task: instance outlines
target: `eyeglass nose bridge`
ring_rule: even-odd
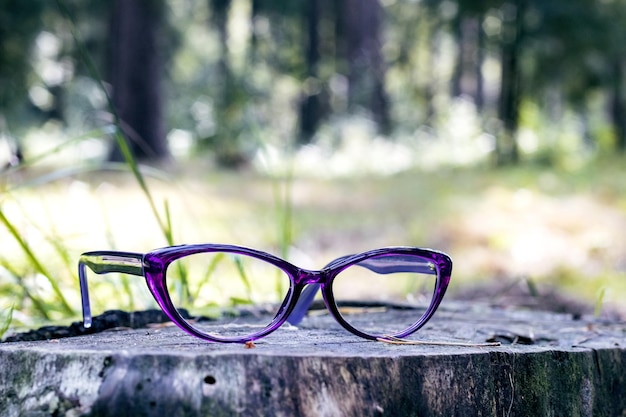
[[[321,288],[321,286],[327,282],[330,276],[324,271],[304,270],[300,269],[296,277],[296,281],[298,285],[306,285],[306,288],[301,292],[298,300],[287,320],[291,325],[297,325],[303,319],[314,300],[316,295]]]
[[[300,285],[317,284],[324,284],[328,279],[327,275],[325,271],[317,270],[312,270],[300,269],[296,277],[296,283]]]

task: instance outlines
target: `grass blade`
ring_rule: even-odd
[[[70,315],[74,315],[74,312],[65,298],[56,281],[43,265],[33,251],[28,243],[24,239],[5,215],[1,208],[0,211],[0,222],[8,229],[9,233],[16,241],[26,256],[33,266],[36,272],[40,274],[46,278],[50,284],[56,296],[60,301],[63,312]]]
[[[596,299],[594,310],[594,316],[595,318],[599,318],[601,314],[606,293],[606,288],[602,287],[600,290]]]
[[[93,172],[113,171],[114,172],[129,172],[130,170],[126,163],[108,162],[104,162],[96,164],[91,164],[84,166],[59,169],[31,180],[23,182],[16,186],[10,189],[2,190],[2,197],[6,197],[11,193],[18,189],[28,188],[32,188],[50,183],[61,179],[70,178],[82,174]],[[156,169],[141,167],[141,175],[156,178],[163,181],[167,180],[164,174]]]
[[[246,289],[248,300],[252,300],[252,288],[248,277],[241,259],[239,256],[235,256],[233,259],[240,277]]]
[[[47,151],[24,160],[17,165],[11,166],[0,171],[0,176],[7,176],[24,170],[51,156],[64,149],[81,141],[95,137],[103,136],[107,130],[110,130],[110,127],[103,127],[94,129],[74,137],[53,147]]]
[[[163,232],[167,242],[170,246],[174,245],[173,232],[168,200],[164,200],[164,204],[165,220]]]
[[[12,306],[7,309],[6,309],[2,319],[0,319],[0,340],[9,328],[12,321],[12,318],[14,309],[14,305],[10,305]]]
[[[12,268],[8,261],[0,258],[0,265],[11,275],[23,292],[25,296],[20,296],[20,300],[23,300],[25,298],[29,299],[33,305],[35,311],[37,311],[43,318],[49,320],[48,309],[45,302],[41,300],[37,297],[33,295],[28,286],[24,281],[20,274]]]
[[[193,298],[194,300],[198,298],[201,291],[204,286],[210,281],[211,277],[221,261],[225,260],[225,254],[220,252],[215,255],[211,260],[204,275],[203,279],[199,281],[194,293]]]

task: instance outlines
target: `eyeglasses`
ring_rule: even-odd
[[[200,244],[175,246],[158,249],[145,254],[113,251],[95,251],[82,254],[79,263],[79,275],[85,328],[90,328],[92,321],[87,278],[87,267],[96,274],[121,273],[144,277],[154,299],[170,320],[187,333],[207,341],[243,343],[261,338],[276,330],[286,322],[297,326],[315,304],[315,296],[320,290],[326,308],[338,323],[350,332],[365,339],[404,338],[417,331],[432,317],[442,300],[450,280],[452,261],[446,254],[434,250],[411,247],[391,247],[372,250],[335,259],[320,270],[303,269],[268,253],[244,247],[218,244]],[[231,307],[225,309],[224,300]]]

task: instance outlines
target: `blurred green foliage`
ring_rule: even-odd
[[[371,135],[383,134],[390,140],[410,138],[422,142],[424,128],[430,128],[428,138],[446,138],[448,125],[454,122],[455,101],[465,100],[473,106],[479,131],[491,138],[493,159],[500,163],[534,155],[550,163],[574,147],[578,153],[609,153],[626,148],[625,62],[621,49],[626,39],[626,7],[623,1],[574,0],[565,6],[557,0],[494,0],[479,2],[460,0],[368,0],[364,2],[319,0],[307,1],[231,0],[212,1],[172,0],[151,5],[162,9],[166,18],[157,24],[156,47],[163,62],[161,81],[154,83],[164,97],[164,119],[146,123],[163,123],[172,153],[208,151],[221,164],[235,167],[247,164],[259,148],[271,145],[286,147],[309,142],[341,142],[342,119],[359,116],[379,126]],[[74,134],[108,123],[110,111],[81,52],[81,45],[91,55],[105,84],[109,82],[112,69],[120,64],[111,53],[116,23],[114,11],[122,3],[61,0],[54,2],[6,2],[0,13],[0,133],[27,149],[41,146],[29,140],[28,132],[52,120]],[[355,73],[374,72],[369,81],[357,81]],[[161,138],[145,137],[131,140],[149,142]],[[392,125],[381,129],[382,120],[389,120]],[[115,139],[107,138],[104,143],[111,147]],[[373,93],[365,102],[355,99]],[[147,118],[160,118],[158,111]]]

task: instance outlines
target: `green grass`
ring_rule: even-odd
[[[72,264],[83,251],[102,249],[141,251],[172,244],[208,242],[241,244],[285,256],[302,267],[318,268],[337,256],[387,245],[412,245],[432,247],[449,252],[455,262],[451,293],[494,279],[513,280],[526,277],[539,286],[556,286],[565,293],[582,298],[599,314],[605,304],[617,304],[626,294],[624,263],[626,243],[619,230],[626,220],[626,198],[623,169],[617,160],[603,160],[574,171],[541,169],[533,166],[498,170],[482,168],[448,169],[436,173],[414,171],[387,177],[344,178],[335,180],[297,177],[290,178],[288,194],[277,193],[277,179],[252,172],[198,172],[191,163],[170,182],[147,176],[139,183],[135,170],[112,172],[85,172],[34,187],[16,188],[1,201],[0,270],[0,308],[14,305],[13,326],[30,326],[49,321],[79,318],[78,280]],[[143,308],[151,300],[143,280],[98,276],[90,281],[96,314],[110,308]],[[155,201],[166,201],[164,210],[157,212]]]
[[[13,313],[14,306],[11,306],[7,309],[2,311],[0,315],[0,340],[9,328],[11,324]]]

